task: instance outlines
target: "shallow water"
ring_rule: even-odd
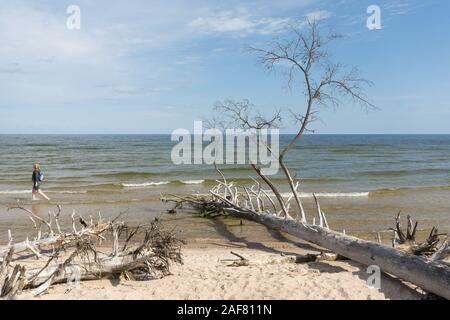
[[[160,193],[206,192],[218,177],[213,168],[206,165],[173,165],[169,157],[174,144],[169,135],[93,136],[52,135],[48,136],[0,135],[0,238],[10,226],[18,227],[29,224],[21,212],[7,212],[7,207],[19,200],[28,206],[34,205],[29,201],[31,184],[31,164],[35,161],[41,161],[46,178],[43,187],[54,203],[61,203],[68,212],[75,209],[85,216],[101,211],[105,214],[114,214],[121,210],[128,210],[128,217],[137,221],[156,216],[165,210],[159,202]],[[347,231],[372,237],[373,231],[390,227],[393,218],[399,210],[420,220],[423,228],[438,224],[445,231],[450,231],[450,135],[307,135],[289,155],[287,162],[302,183],[301,195],[311,216],[314,212],[311,193],[317,194],[332,226],[339,230],[345,228]],[[213,235],[217,231],[202,219],[193,218],[188,214],[181,214],[177,219],[188,236]],[[223,171],[229,178],[241,183],[250,183],[249,175],[253,175],[246,165],[222,165]],[[279,184],[284,183],[281,174],[272,178]],[[281,136],[281,143],[285,144],[290,136]],[[42,209],[45,215],[49,208]]]

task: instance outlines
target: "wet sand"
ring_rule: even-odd
[[[24,206],[43,218],[47,218],[49,211],[56,210],[56,204],[62,204],[61,219],[63,226],[71,227],[71,215],[73,211],[87,219],[91,216],[96,219],[100,213],[104,219],[109,219],[121,214],[123,219],[132,224],[142,224],[158,218],[166,223],[168,227],[173,228],[184,239],[193,239],[212,238],[226,240],[235,237],[246,237],[250,235],[261,241],[274,241],[273,234],[263,226],[247,221],[241,222],[231,218],[221,219],[206,219],[195,216],[188,210],[179,210],[176,215],[167,214],[168,210],[172,208],[173,204],[164,204],[159,199],[159,195],[145,193],[142,189],[122,194],[107,194],[100,196],[95,196],[92,202],[92,196],[68,195],[58,195],[49,203],[45,201],[31,202],[28,197],[18,198]],[[432,226],[438,226],[441,231],[450,232],[450,217],[444,209],[431,213],[421,208],[427,205],[427,201],[413,209],[405,206],[399,207],[394,204],[370,198],[359,199],[321,199],[322,210],[326,212],[330,227],[339,231],[345,230],[349,234],[370,240],[377,240],[377,231],[385,230],[393,226],[394,219],[398,211],[402,210],[404,218],[410,213],[414,219],[419,221],[420,236],[424,236]],[[16,240],[34,237],[35,232],[26,212],[18,210],[8,210],[8,206],[15,206],[17,199],[11,197],[0,203],[0,243],[7,241],[7,231],[11,230]],[[304,203],[309,219],[317,212],[311,199],[304,199]],[[391,233],[382,233],[383,241],[389,241]]]

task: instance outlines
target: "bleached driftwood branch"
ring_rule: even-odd
[[[50,211],[47,220],[36,215],[33,211],[28,209],[18,203],[13,207],[9,207],[8,210],[18,210],[27,213],[29,218],[33,223],[36,235],[31,241],[28,237],[23,241],[14,243],[11,231],[8,232],[9,243],[0,247],[0,258],[8,253],[11,248],[13,249],[15,254],[29,251],[37,257],[41,257],[41,252],[46,249],[52,249],[56,246],[63,246],[67,247],[81,238],[93,238],[104,239],[102,234],[110,228],[110,222],[106,223],[102,222],[101,214],[95,223],[92,217],[88,223],[80,216],[73,212],[71,217],[72,221],[72,228],[71,232],[63,232],[60,225],[61,206],[57,205],[57,212]],[[82,227],[77,231],[77,221]],[[42,231],[44,225],[46,230]],[[75,218],[79,218],[78,222]]]
[[[51,285],[65,282],[91,280],[107,277],[117,277],[122,275],[131,280],[143,280],[163,277],[169,274],[170,263],[182,263],[180,248],[183,242],[160,228],[156,221],[150,224],[131,227],[116,219],[109,222],[102,222],[101,217],[96,223],[92,218],[87,223],[81,216],[77,222],[75,212],[72,216],[72,232],[63,233],[58,226],[58,232],[54,231],[49,221],[40,221],[48,227],[47,233],[43,235],[38,232],[38,239],[31,241],[27,240],[16,244],[11,243],[1,248],[0,263],[0,299],[11,299],[18,295],[24,290],[35,289],[32,293],[36,295],[44,294]],[[14,260],[16,249],[20,252],[31,251],[45,263],[41,268],[26,269]],[[111,243],[111,249],[110,253],[97,249],[97,245]],[[42,249],[50,247],[52,251],[46,252]]]

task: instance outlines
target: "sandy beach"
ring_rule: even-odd
[[[0,300],[178,300],[225,300],[450,300],[450,84],[449,80],[448,1],[396,0],[371,4],[353,0],[335,1],[136,1],[80,1],[74,4],[28,0],[2,3],[0,14],[0,81],[2,85],[0,111]]]
[[[298,263],[298,258],[310,253],[315,254],[320,253],[323,249],[300,239],[254,222],[227,217],[209,219],[196,216],[189,212],[180,211],[175,215],[163,214],[170,206],[152,203],[152,210],[134,206],[121,217],[130,224],[137,224],[159,217],[160,223],[164,228],[186,242],[182,249],[183,265],[171,264],[171,275],[161,279],[139,282],[122,279],[105,279],[82,282],[78,288],[64,284],[54,285],[41,297],[33,297],[30,291],[20,295],[17,299],[70,300],[77,299],[111,300],[115,299],[148,300],[223,299],[227,300],[252,299],[355,300],[382,300],[389,299],[398,300],[421,299],[423,295],[411,285],[386,275],[382,276],[380,289],[370,288],[367,283],[368,275],[366,267],[352,261],[329,261]],[[13,230],[17,236],[17,241],[26,235],[33,236],[34,232],[30,223],[26,221],[27,215],[17,211],[10,211],[11,218],[16,217]],[[32,255],[15,261],[29,268],[40,268],[48,259],[36,260]],[[238,259],[231,251],[245,257],[250,263],[246,266],[235,267],[229,265]],[[61,215],[64,228],[68,230],[71,210],[63,208]],[[389,246],[388,235],[383,235],[383,242]],[[366,238],[374,240],[376,234],[366,234]],[[102,212],[110,212],[106,207],[102,207]],[[115,215],[104,217],[111,220]],[[109,246],[102,251],[109,252]],[[8,233],[2,232],[3,238]]]
[[[139,282],[115,279],[107,279],[83,282],[79,287],[71,287],[66,284],[57,285],[50,288],[48,292],[37,299],[51,300],[68,299],[86,299],[103,300],[114,299],[153,300],[220,299],[231,300],[240,299],[299,299],[314,300],[318,299],[349,300],[420,299],[421,295],[410,286],[388,276],[382,276],[381,289],[370,289],[366,283],[368,276],[365,267],[353,262],[346,261],[324,262],[296,263],[295,256],[319,252],[305,243],[289,243],[273,242],[248,244],[236,242],[226,242],[204,239],[188,242],[183,251],[184,265],[173,265],[171,270],[172,274],[162,279]],[[250,261],[248,266],[234,267],[229,265],[238,258],[230,253],[231,251],[240,254]],[[19,296],[19,299],[32,299],[30,293]]]

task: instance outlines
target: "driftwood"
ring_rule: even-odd
[[[57,205],[57,211],[50,211],[47,220],[35,215],[33,211],[24,207],[18,202],[16,206],[8,208],[8,210],[18,210],[27,213],[29,218],[32,222],[36,233],[35,237],[31,241],[28,237],[23,241],[15,243],[10,230],[8,233],[9,243],[0,247],[0,257],[6,255],[12,247],[15,254],[26,252],[30,252],[39,258],[43,250],[62,246],[67,247],[81,239],[87,239],[96,238],[100,240],[104,240],[103,234],[111,227],[111,222],[104,223],[100,214],[95,224],[91,216],[88,223],[80,216],[73,212],[71,216],[72,222],[70,232],[63,232],[60,223],[61,206]],[[119,215],[112,223],[120,217]],[[77,227],[78,224],[81,228]]]
[[[34,289],[31,294],[38,295],[45,293],[54,284],[75,282],[122,276],[130,280],[147,280],[164,277],[170,273],[170,263],[182,263],[180,250],[183,242],[161,228],[156,221],[149,224],[132,227],[115,219],[106,223],[101,221],[101,217],[96,223],[92,219],[88,222],[81,217],[75,219],[75,212],[72,216],[72,232],[62,232],[58,224],[58,232],[54,231],[49,221],[39,221],[48,227],[47,233],[42,234],[40,228],[35,224],[38,234],[35,240],[20,242],[16,244],[11,243],[1,248],[0,281],[0,299],[13,299],[25,290]],[[19,263],[20,255],[15,259],[16,249],[20,252],[29,251],[34,254],[42,261],[43,267],[27,269]],[[98,244],[111,244],[110,253],[96,247]],[[17,208],[29,212],[20,206]],[[36,221],[34,216],[32,220]]]
[[[438,229],[435,227],[432,228],[427,239],[423,242],[419,243],[416,242],[416,234],[418,225],[418,221],[414,222],[409,215],[407,218],[407,227],[406,232],[403,231],[401,225],[401,212],[399,212],[395,220],[395,228],[388,229],[393,231],[394,235],[392,241],[392,246],[401,250],[415,255],[422,256],[431,256],[437,251],[440,240],[439,237],[447,234],[439,234]]]
[[[10,299],[14,297],[22,291],[24,285],[25,277],[25,268],[18,265],[15,266],[11,272],[8,271],[14,252],[12,248],[4,258],[0,266],[0,299]]]
[[[450,238],[447,238],[443,243],[430,258],[430,260],[435,261],[447,261],[450,265],[449,257],[450,259]]]
[[[337,261],[348,260],[348,259],[344,257],[334,253],[326,252],[322,252],[318,254],[313,254],[309,253],[305,255],[300,255],[295,257],[295,262],[298,263],[320,262],[323,261]]]
[[[327,249],[339,255],[365,265],[375,265],[385,272],[416,285],[425,290],[450,300],[450,266],[442,260],[443,252],[448,252],[448,240],[444,244],[445,248],[438,249],[439,254],[433,259],[422,257],[377,243],[364,240],[331,230],[328,225],[326,215],[320,208],[319,201],[316,197],[318,225],[315,218],[312,223],[302,222],[303,218],[301,214],[294,216],[290,213],[286,216],[285,210],[279,209],[273,210],[269,209],[268,193],[255,193],[245,192],[248,188],[236,186],[231,182],[219,181],[217,185],[210,190],[210,195],[189,196],[184,199],[193,206],[201,211],[205,207],[216,212],[225,212],[233,217],[248,219],[262,224],[273,229],[288,233]],[[266,210],[262,210],[261,202],[267,203]],[[289,207],[288,202],[293,197],[289,197],[285,203],[285,207]],[[254,190],[256,186],[249,188]],[[438,235],[434,231],[432,235]],[[177,201],[181,201],[178,196]],[[169,201],[169,197],[164,200]]]
[[[249,266],[249,260],[244,257],[243,256],[232,251],[230,253],[238,258],[237,260],[232,261],[232,263],[226,266],[231,267],[236,267]]]

